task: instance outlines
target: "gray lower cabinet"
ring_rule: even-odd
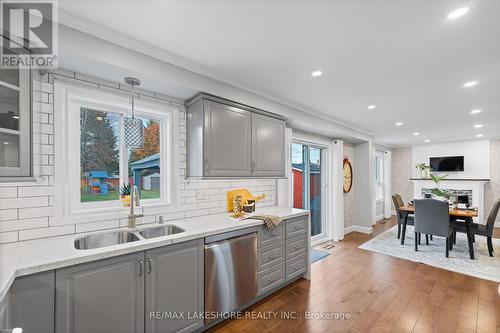
[[[22,328],[24,333],[54,333],[54,327],[55,295],[54,291],[55,283],[55,271],[48,272],[22,277],[16,279],[10,289],[10,303],[8,313],[8,324],[9,328],[19,327]]]
[[[204,144],[203,148],[204,154],[204,176],[211,177],[251,176],[251,114],[249,111],[211,101],[204,100]]]
[[[268,176],[285,177],[285,122],[281,120],[270,117],[260,114],[252,113],[252,176]]]
[[[6,329],[10,328],[8,325],[9,304],[10,298],[10,292],[8,292],[0,303],[0,330],[2,329]]]
[[[203,289],[204,265],[203,240],[188,242],[146,251],[146,333],[190,332],[203,326],[203,321],[199,315],[203,310]],[[166,318],[165,314],[170,314],[173,318]],[[163,312],[158,317],[154,312]]]
[[[144,332],[144,281],[145,277],[144,260],[144,252],[131,254],[56,270],[56,333],[117,333],[137,333]]]

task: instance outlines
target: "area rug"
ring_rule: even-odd
[[[358,247],[362,249],[388,255],[395,257],[425,264],[447,270],[493,281],[500,282],[500,239],[493,239],[494,257],[489,257],[486,241],[485,237],[477,236],[474,245],[475,260],[470,260],[466,234],[462,233],[457,233],[457,241],[449,255],[449,259],[445,257],[445,247],[446,239],[442,237],[433,237],[433,241],[429,240],[429,245],[425,245],[425,235],[421,236],[421,244],[417,253],[414,249],[414,231],[413,226],[408,226],[406,231],[405,244],[401,246],[399,238],[397,240],[397,225]]]
[[[330,253],[312,248],[311,249],[310,255],[311,257],[311,263],[314,263],[320,260],[325,258],[330,255]]]

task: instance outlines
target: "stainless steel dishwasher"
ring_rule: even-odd
[[[207,323],[219,318],[225,313],[233,311],[255,299],[257,295],[257,236],[256,232],[249,233],[243,229],[238,231],[212,236],[205,238],[205,312],[212,314],[204,321]]]

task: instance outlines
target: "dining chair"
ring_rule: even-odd
[[[487,245],[490,258],[493,257],[493,250],[492,237],[494,229],[495,222],[497,218],[500,208],[500,199],[498,199],[493,206],[488,217],[487,221],[485,225],[477,223],[470,223],[469,230],[472,235],[471,236],[477,235],[487,237]],[[454,221],[451,223],[454,235],[453,237],[456,239],[456,232],[467,233],[467,229],[464,222]]]
[[[448,259],[453,230],[451,226],[449,215],[449,206],[447,202],[433,199],[419,199],[414,200],[415,212],[414,224],[415,232],[415,251],[418,251],[419,238],[422,233],[430,235],[445,237],[446,239],[446,256]]]
[[[405,219],[405,215],[400,211],[400,208],[404,206],[404,203],[402,197],[398,194],[394,194],[392,197],[396,212],[397,216],[398,228],[398,234],[397,238],[400,239],[402,226],[404,226]],[[407,221],[407,225],[414,225],[414,216],[412,215],[408,215]],[[403,232],[405,232],[406,228],[403,228]],[[404,233],[403,235],[403,239],[405,237]]]

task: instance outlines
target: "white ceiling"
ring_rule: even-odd
[[[385,0],[369,1],[363,0],[311,1],[217,0],[140,1],[126,0],[59,0],[60,10],[150,44],[207,67],[239,83],[331,117],[336,120],[373,134],[376,142],[396,146],[423,143],[426,138],[433,142],[472,139],[480,132],[486,137],[499,137],[500,121],[500,39],[500,0]],[[446,20],[448,13],[464,5],[471,6],[468,14],[453,21]],[[462,83],[477,79],[478,86],[464,89]],[[309,73],[319,68],[324,74],[314,79]],[[479,107],[484,112],[473,116],[468,112]],[[472,128],[476,123],[485,124],[480,130]],[[405,122],[402,127],[393,126],[396,121]],[[367,105],[377,105],[374,111],[367,110]],[[421,132],[420,136],[412,136],[415,131]]]

